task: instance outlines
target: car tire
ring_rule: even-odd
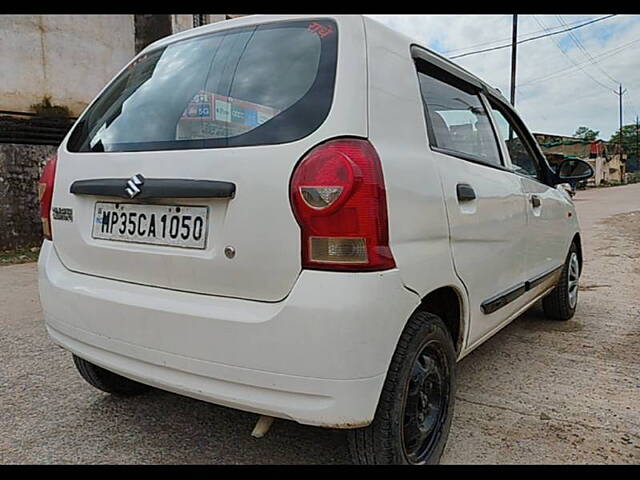
[[[447,440],[453,413],[455,391],[456,352],[451,336],[442,320],[434,314],[418,311],[412,315],[401,336],[391,362],[373,421],[369,426],[348,431],[349,446],[353,461],[358,464],[435,464],[439,462]]]
[[[573,242],[568,254],[558,283],[554,290],[543,299],[543,309],[546,317],[551,319],[563,321],[569,320],[574,316],[578,300],[578,284],[580,273],[580,266],[576,244]]]
[[[135,396],[149,391],[152,387],[140,383],[124,377],[102,368],[87,361],[73,354],[73,361],[78,371],[85,381],[94,387],[108,393],[119,396]]]

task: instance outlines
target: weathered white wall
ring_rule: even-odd
[[[598,187],[604,178],[604,165],[606,161],[604,157],[598,157],[596,158],[585,159],[591,166],[594,170],[594,176],[588,179],[588,184],[592,184]]]
[[[193,15],[175,14],[171,15],[172,25],[172,29],[173,33],[176,33],[193,28]],[[220,21],[224,21],[227,17],[232,18],[243,16],[244,15],[210,14],[204,14],[206,15],[205,19],[207,24],[211,23],[215,23]]]
[[[52,104],[66,106],[74,116],[78,116],[95,96],[135,54],[135,36],[134,15],[0,15],[0,110],[7,110],[27,112],[31,111],[31,105],[42,102],[45,96],[49,96]],[[171,15],[172,32],[176,33],[193,27],[193,15]],[[224,20],[228,16],[223,14],[207,14],[208,23]]]
[[[173,14],[171,19],[172,23],[172,32],[177,33],[193,28],[193,15],[179,14]]]
[[[41,102],[44,96],[51,96],[51,104],[67,106],[76,117],[112,77],[134,56],[135,40],[133,15],[0,15],[0,110],[29,111],[32,104]]]

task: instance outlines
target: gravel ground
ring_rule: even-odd
[[[640,463],[640,307],[640,184],[579,192],[575,200],[582,225],[586,263],[582,279],[578,312],[572,321],[559,323],[544,319],[538,306],[516,320],[460,362],[455,417],[442,463]],[[115,399],[91,388],[77,375],[69,355],[47,339],[38,300],[35,264],[0,266],[0,463],[216,463],[235,464],[258,463],[348,463],[345,433],[303,426],[278,419],[267,436],[259,441],[249,435],[258,416],[155,390],[136,399]]]

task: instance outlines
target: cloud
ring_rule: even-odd
[[[532,131],[570,135],[582,124],[600,132],[600,137],[607,139],[617,130],[619,121],[618,98],[613,92],[618,86],[614,79],[629,91],[623,98],[624,124],[632,123],[640,112],[640,57],[637,53],[640,48],[640,15],[618,15],[611,18],[571,31],[604,72],[594,65],[567,32],[518,45],[516,107],[522,117]],[[512,15],[367,15],[372,18],[415,39],[421,44],[448,57],[473,50],[511,43]],[[504,49],[453,60],[499,90],[509,98],[511,49]],[[556,30],[564,27],[557,15],[519,15],[518,30],[519,38],[545,34],[544,28]],[[560,18],[570,26],[600,17],[600,15],[564,15]]]

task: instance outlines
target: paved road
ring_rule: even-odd
[[[586,260],[577,315],[571,322],[559,323],[545,320],[537,307],[511,324],[460,363],[456,412],[443,463],[640,463],[640,189],[637,185],[578,192],[576,203],[583,231]],[[35,264],[0,267],[0,463],[344,463],[349,461],[343,432],[312,428],[277,420],[267,437],[258,441],[249,435],[257,416],[158,391],[134,399],[116,400],[87,386],[76,373],[68,354],[47,340],[38,303]]]

